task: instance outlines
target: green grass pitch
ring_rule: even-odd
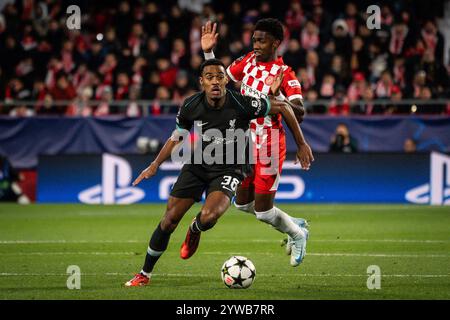
[[[203,234],[198,252],[190,260],[179,259],[179,250],[189,223],[200,207],[196,206],[191,209],[172,236],[168,249],[155,268],[151,286],[127,289],[123,285],[142,265],[150,235],[163,213],[165,205],[96,206],[78,205],[38,205],[22,206],[0,204],[0,299],[266,299],[450,299],[450,211],[448,207],[392,205],[279,205],[282,209],[294,216],[307,218],[310,223],[310,237],[305,261],[297,268],[292,268],[281,244],[282,234],[251,216],[230,208],[213,229]],[[256,265],[256,280],[246,291],[229,289],[221,282],[220,269],[224,261],[232,255],[245,255]],[[66,286],[67,276],[66,270],[69,265],[78,265],[81,270],[81,290],[69,290]],[[381,289],[367,289],[367,267],[375,264],[381,268]]]

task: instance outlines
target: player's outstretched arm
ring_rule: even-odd
[[[163,162],[169,158],[172,152],[177,145],[182,141],[174,141],[171,136],[166,142],[161,150],[155,159],[147,168],[143,170],[140,174],[134,181],[132,184],[134,186],[140,183],[144,179],[149,179],[155,175],[159,167]]]
[[[291,101],[285,98],[286,103],[288,103],[292,108],[294,112],[296,118],[299,123],[301,123],[303,120],[305,114],[304,103],[303,105],[303,100],[298,98]]]
[[[203,27],[202,25],[201,34],[201,44],[202,50],[206,53],[212,53],[212,49],[214,48],[217,43],[217,41],[219,34],[216,32],[217,28],[217,23],[213,23],[209,20]]]
[[[296,118],[293,110],[290,105],[283,101],[279,101],[275,99],[271,99],[271,109],[269,114],[276,113],[281,113],[289,129],[293,136],[297,146],[296,158],[295,163],[300,162],[302,169],[309,170],[311,163],[314,159],[311,149],[304,137],[302,131]]]
[[[289,129],[293,135],[295,141],[297,145],[297,152],[296,159],[295,163],[300,162],[302,169],[309,170],[311,163],[314,159],[310,146],[307,143],[304,137],[301,129],[294,113],[293,109],[290,104],[284,99],[281,101],[276,98],[280,93],[279,89],[283,80],[283,75],[281,72],[276,78],[271,86],[271,90],[275,97],[270,97],[271,107],[269,114],[274,114],[281,113]]]

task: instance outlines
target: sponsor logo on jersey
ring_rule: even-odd
[[[204,122],[204,123],[200,120],[201,121],[197,121],[195,122],[198,127],[201,127],[208,124],[208,122]]]
[[[255,98],[267,98],[267,95],[243,83],[241,85],[241,93],[246,96],[249,96]]]
[[[207,134],[202,134],[202,140],[205,142],[209,142],[213,144],[218,145],[224,144],[225,145],[234,143],[238,141],[238,138],[236,137],[226,138],[218,136],[211,136]]]
[[[254,114],[257,115],[259,114],[261,110],[262,104],[260,99],[254,99],[256,100],[252,100],[252,107],[256,108],[256,110]]]
[[[252,107],[256,108],[260,108],[261,104],[261,101],[258,99],[254,99],[256,100],[252,100],[251,105],[252,103]]]
[[[289,86],[294,88],[297,87],[301,87],[299,81],[297,80],[289,80],[288,83]]]

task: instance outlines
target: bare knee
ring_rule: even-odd
[[[216,224],[218,220],[221,216],[223,214],[222,210],[219,209],[221,208],[202,208],[201,213],[201,220],[202,224],[206,226],[206,225],[211,227]]]
[[[173,210],[168,209],[163,217],[161,221],[161,229],[164,231],[172,233],[177,227],[180,221],[180,218],[175,215],[173,211]]]

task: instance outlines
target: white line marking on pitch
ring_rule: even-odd
[[[142,243],[146,241],[134,240],[123,240],[119,241],[111,240],[0,240],[0,244],[81,244],[88,243],[86,244],[93,243]]]
[[[322,242],[383,242],[402,243],[450,243],[450,240],[420,240],[400,239],[318,239],[313,241]]]
[[[2,253],[2,255],[26,255],[24,256],[31,255],[43,255],[41,256],[48,255],[139,255],[139,253],[131,252],[73,252],[69,251],[65,252],[53,252],[49,251],[51,252],[14,252]]]
[[[330,257],[334,256],[339,257],[372,257],[395,258],[450,258],[450,255],[438,254],[396,254],[374,253],[308,253],[307,256],[319,256]],[[111,255],[140,255],[140,253],[132,252],[78,252],[80,251],[74,252],[70,251],[62,252],[54,252],[51,251],[47,252],[14,252],[2,253],[2,255],[16,256],[17,255],[21,256],[36,255],[44,256],[57,255],[102,255],[106,256]],[[202,252],[199,254],[212,255],[232,255],[236,253],[231,252]],[[264,255],[273,256],[280,255],[276,253],[264,252],[254,252],[250,253],[242,253],[249,255]]]
[[[367,277],[367,274],[300,274],[302,273],[294,274],[257,274],[258,277],[284,277],[288,276],[297,277]],[[382,274],[381,277],[406,277],[429,278],[439,278],[450,277],[450,274]],[[200,274],[178,273],[156,273],[152,276],[165,277],[187,277],[191,278],[208,277],[214,277],[211,275]],[[64,273],[5,273],[0,273],[0,276],[6,277],[19,276],[68,276]],[[82,276],[128,276],[133,275],[130,273],[81,273]]]
[[[310,253],[307,255],[318,256],[339,256],[354,257],[352,256],[359,257],[403,257],[418,258],[422,257],[433,258],[450,258],[450,255],[432,254],[426,254],[422,255],[418,254],[381,254],[361,253]]]
[[[393,257],[406,258],[450,258],[450,255],[434,254],[422,254],[424,255],[416,254],[394,254],[372,253],[307,253],[307,256],[327,256],[350,257],[384,257],[389,258]],[[213,255],[231,255],[236,254],[231,252],[202,252],[202,254]],[[257,255],[266,255],[273,256],[277,254],[268,252],[253,252],[250,254]],[[246,252],[242,254],[247,254]]]

